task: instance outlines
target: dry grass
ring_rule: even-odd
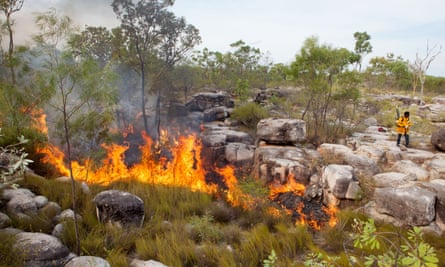
[[[79,212],[83,218],[80,225],[82,255],[98,256],[106,259],[114,266],[127,266],[131,259],[135,257],[142,260],[156,260],[173,267],[178,266],[260,266],[274,250],[277,256],[276,266],[303,266],[308,254],[313,252],[336,256],[336,263],[348,265],[347,252],[361,259],[366,251],[358,251],[353,249],[349,233],[353,230],[351,225],[354,218],[366,218],[361,214],[348,210],[342,210],[337,214],[338,222],[334,228],[326,227],[319,231],[315,231],[306,226],[296,226],[284,212],[281,216],[274,215],[269,211],[276,206],[266,201],[249,210],[231,206],[223,200],[207,194],[190,191],[186,189],[135,183],[117,183],[106,187],[90,185],[90,194],[79,193]],[[137,195],[143,199],[145,204],[146,218],[142,228],[123,229],[114,226],[100,224],[95,217],[94,205],[91,200],[96,193],[107,189],[115,189],[124,190]],[[70,207],[68,189],[69,185],[30,176],[21,186],[31,188],[36,192],[45,193],[51,201],[67,202],[66,206]],[[73,222],[66,222],[64,236],[60,239],[73,251],[76,243]],[[8,248],[0,244],[0,248],[7,253],[0,257],[0,265],[10,263]],[[432,242],[438,249],[438,256],[444,258],[445,248],[438,242]],[[386,225],[379,225],[382,231],[396,231]],[[36,218],[32,225],[38,225],[41,218]],[[257,193],[263,190],[246,187]],[[61,190],[49,190],[55,186]],[[28,230],[38,229],[34,226]],[[51,215],[49,210],[47,218]]]

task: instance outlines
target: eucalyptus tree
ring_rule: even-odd
[[[329,133],[328,115],[332,104],[335,91],[334,86],[342,76],[340,75],[345,72],[350,65],[354,54],[350,51],[344,48],[334,48],[328,45],[319,44],[318,38],[314,37],[306,39],[301,49],[299,54],[297,54],[294,62],[292,62],[289,70],[291,75],[296,79],[303,89],[305,106],[302,112],[301,119],[306,120],[308,127],[308,131],[312,134],[313,142],[319,143],[321,138],[325,138]]]
[[[5,35],[8,40],[8,46],[6,51],[0,48],[1,55],[0,72],[0,114],[3,133],[7,136],[19,136],[23,134],[33,141],[29,143],[35,144],[36,138],[40,138],[34,128],[30,126],[45,100],[45,94],[32,81],[33,76],[32,65],[34,58],[29,47],[21,45],[17,46],[14,41],[14,22],[13,15],[21,10],[25,0],[0,0],[0,10],[4,15],[5,19],[0,28],[0,42]]]
[[[363,61],[363,57],[368,54],[371,53],[373,48],[370,42],[371,36],[366,32],[355,32],[353,36],[354,36],[355,41],[356,40],[354,49],[355,53],[355,57],[357,62],[359,66],[359,71],[361,71],[362,61]]]
[[[55,129],[62,129],[61,135],[66,148],[66,154],[70,176],[72,183],[72,204],[74,212],[76,212],[76,191],[72,163],[73,158],[72,154],[73,148],[72,144],[76,130],[88,131],[92,140],[100,127],[104,130],[108,129],[108,124],[107,114],[111,113],[111,108],[115,101],[113,84],[113,77],[108,69],[102,69],[92,58],[79,58],[65,45],[72,34],[78,32],[78,28],[74,26],[70,18],[66,16],[59,17],[53,9],[45,13],[38,13],[35,20],[40,32],[33,37],[43,62],[36,76],[36,83],[45,88],[50,97],[48,104],[49,114],[53,114],[56,125]],[[76,237],[76,253],[80,254],[80,241],[76,216],[74,216]]]
[[[412,83],[412,74],[409,68],[409,62],[400,56],[396,56],[392,53],[388,53],[385,57],[374,57],[370,59],[369,64],[366,71],[368,79],[368,83],[370,86],[382,88],[387,89],[395,89],[404,90],[409,89]]]
[[[158,57],[161,61],[161,65],[157,72],[157,74],[154,79],[157,90],[156,109],[155,119],[156,137],[160,136],[160,130],[161,123],[160,119],[161,113],[161,88],[164,87],[164,90],[173,89],[173,80],[172,78],[174,67],[180,60],[184,59],[190,50],[201,42],[201,38],[199,34],[199,30],[194,26],[186,23],[185,17],[176,17],[174,13],[166,10],[160,33],[161,31],[160,39],[161,41],[158,50]],[[159,84],[159,81],[164,81],[164,84]]]
[[[192,58],[195,63],[203,69],[204,78],[203,79],[211,86],[233,90],[237,96],[245,96],[249,87],[254,84],[259,87],[264,86],[265,81],[267,81],[264,76],[268,74],[270,67],[263,65],[260,63],[263,58],[263,54],[260,49],[251,46],[247,44],[242,40],[239,40],[230,44],[231,51],[226,52],[214,51],[205,48],[201,51],[197,51]]]
[[[11,79],[13,85],[16,81],[14,66],[14,41],[13,34],[14,36],[13,27],[14,22],[12,18],[13,13],[20,11],[22,8],[25,0],[0,0],[0,10],[4,13],[5,19],[5,24],[8,34],[9,38],[8,53],[7,59],[9,68],[11,73]]]
[[[134,66],[141,78],[141,106],[145,132],[149,133],[148,121],[146,111],[146,90],[151,91],[155,90],[157,96],[156,103],[155,125],[156,131],[152,134],[156,139],[159,135],[160,120],[161,88],[172,88],[171,81],[169,77],[176,63],[183,58],[196,45],[200,43],[201,39],[199,35],[199,31],[192,25],[186,23],[185,19],[176,17],[168,8],[173,5],[174,1],[144,0],[135,1],[131,0],[114,0],[112,3],[113,10],[121,21],[122,44],[125,48],[124,53],[128,56],[123,58],[129,65]]]
[[[113,51],[113,39],[114,37],[112,32],[106,28],[101,26],[97,27],[91,26],[87,26],[81,33],[77,34],[73,34],[68,41],[69,45],[73,51],[74,54],[83,58],[88,57],[97,61],[100,66],[103,67],[112,59]]]

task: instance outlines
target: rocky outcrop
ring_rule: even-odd
[[[264,119],[258,122],[257,127],[256,137],[257,139],[256,143],[263,141],[268,144],[283,145],[294,145],[306,141],[306,123],[302,120],[293,119],[289,119],[267,118],[269,119]]]
[[[330,164],[323,169],[322,178],[321,176],[324,192],[324,203],[328,206],[339,206],[341,200],[349,199],[352,200],[356,200],[361,198],[362,191],[360,187],[359,182],[357,178],[354,173],[354,169],[352,166],[346,165]]]
[[[185,104],[189,111],[196,111],[203,112],[209,109],[221,106],[224,106],[230,108],[234,108],[234,103],[228,94],[221,92],[215,93],[208,92],[204,93],[199,93],[191,97],[191,101]]]
[[[317,154],[315,150],[311,152],[301,148],[289,146],[277,146],[267,145],[256,148],[254,156],[252,171],[253,176],[258,178],[267,184],[275,181],[281,184],[287,183],[289,177],[293,177],[296,181],[305,185],[309,183],[310,178],[314,171],[312,168],[310,158],[316,158]]]
[[[137,196],[120,190],[107,190],[96,195],[93,200],[96,206],[97,215],[100,222],[117,224],[124,227],[137,226],[142,226],[145,217],[144,204],[143,200]]]
[[[441,128],[441,129],[434,131],[431,136],[431,144],[437,149],[441,151],[445,151],[445,128]]]
[[[63,266],[72,256],[68,248],[57,238],[51,235],[40,233],[21,232],[14,236],[15,240],[12,250],[18,259],[22,260],[24,266]]]
[[[416,226],[425,226],[431,224],[435,218],[436,212],[435,208],[436,200],[436,195],[435,193],[414,185],[407,187],[398,187],[394,188],[390,187],[384,188],[378,188],[375,190],[374,197],[376,204],[376,210],[381,213],[387,214],[397,219],[407,225]]]

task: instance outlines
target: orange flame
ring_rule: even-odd
[[[65,165],[64,158],[64,154],[61,150],[54,146],[50,144],[49,144],[45,147],[41,147],[37,148],[37,153],[45,154],[44,155],[44,156],[41,160],[42,163],[47,163],[52,165],[63,175],[67,176],[69,175],[69,171],[67,167]]]
[[[125,158],[124,153],[128,150],[128,146],[114,144],[102,146],[107,152],[107,157],[103,160],[102,165],[98,169],[94,170],[92,165],[88,160],[83,164],[76,162],[72,163],[74,179],[89,183],[107,185],[114,182],[136,180],[141,182],[192,188],[190,190],[212,193],[216,192],[216,185],[207,184],[205,180],[206,172],[201,161],[201,151],[202,145],[198,141],[195,135],[181,136],[178,141],[173,144],[172,151],[172,158],[159,157],[153,149],[153,141],[147,135],[143,135],[145,144],[140,147],[142,157],[140,162],[130,168],[125,164]],[[69,171],[64,162],[64,155],[60,150],[53,146],[39,149],[39,152],[46,155],[41,162],[53,164],[63,175],[69,175]],[[163,135],[163,142],[166,142],[166,135]]]
[[[338,213],[338,208],[334,205],[332,205],[328,207],[323,207],[324,212],[329,216],[328,226],[333,227],[338,224],[338,218],[336,216],[337,211]]]
[[[44,109],[35,109],[25,108],[24,107],[20,108],[20,109],[22,113],[29,114],[31,118],[31,126],[36,129],[42,133],[46,135],[48,134],[48,130],[46,122],[46,115],[43,110]]]
[[[234,167],[228,165],[223,168],[216,168],[216,172],[223,176],[223,180],[227,187],[226,194],[227,201],[231,203],[233,207],[234,206],[240,206],[246,209],[253,207],[255,201],[252,196],[246,194],[240,189],[238,185],[238,181],[235,175]]]
[[[289,175],[286,184],[280,185],[274,184],[270,185],[270,190],[269,199],[275,199],[280,193],[292,192],[296,195],[303,196],[306,188],[303,184],[296,182],[293,175]],[[308,214],[302,210],[305,208],[305,204],[301,201],[294,210],[299,214],[299,219],[294,223],[297,225],[309,225],[312,229],[316,230],[320,230],[322,226],[320,221],[315,218],[312,213]],[[328,224],[332,227],[336,225],[338,221],[336,217],[337,209],[334,205],[330,207],[322,207],[322,209],[329,218]],[[292,214],[293,210],[287,210],[286,207],[282,207],[289,213],[287,214]]]
[[[304,185],[300,183],[296,182],[293,175],[289,175],[286,184],[279,184],[281,185],[272,184],[270,187],[270,193],[269,197],[270,199],[274,199],[278,194],[286,192],[294,192],[295,194],[300,196],[304,194],[305,190],[305,185]]]
[[[312,216],[305,216],[307,215],[303,212],[304,204],[303,202],[300,202],[297,207],[296,210],[300,216],[300,217],[299,221],[296,221],[295,224],[298,225],[309,225],[312,229],[316,230],[320,230],[321,228],[321,227],[320,223],[316,220],[309,217],[314,217]]]
[[[71,165],[74,179],[93,184],[100,184],[107,185],[114,182],[123,181],[138,181],[146,183],[190,188],[193,191],[199,191],[213,194],[218,191],[217,185],[206,183],[206,172],[201,158],[202,144],[195,134],[180,136],[177,140],[170,137],[167,131],[162,130],[159,143],[155,144],[149,136],[142,134],[144,144],[139,147],[141,154],[141,161],[129,168],[125,162],[125,153],[130,147],[126,145],[111,144],[102,146],[106,151],[107,155],[99,167],[94,166],[93,161],[87,160],[82,163],[73,161]],[[223,168],[215,168],[216,172],[221,175],[226,186],[225,194],[228,202],[234,206],[238,206],[248,209],[253,207],[257,201],[254,197],[243,192],[239,186],[234,167],[229,165]],[[44,155],[42,162],[52,164],[62,175],[69,176],[69,170],[66,166],[63,152],[49,143],[46,147],[37,150]],[[297,183],[293,176],[289,176],[287,184],[281,185],[271,184],[269,198],[273,199],[281,193],[292,192],[300,196],[304,194],[305,188],[303,184]],[[303,213],[304,204],[300,202],[296,210],[300,215],[299,221],[295,223],[308,225],[315,229],[321,229],[320,223],[310,218],[314,217]],[[335,226],[337,222],[336,213],[336,207],[322,208],[329,217],[329,226]],[[271,208],[268,212],[273,216],[281,216],[282,211]],[[43,120],[38,129],[46,129],[45,116],[40,116]],[[168,157],[162,155],[162,149],[169,148]],[[133,132],[133,128],[129,127],[125,133],[125,136]],[[284,212],[290,214],[294,212],[284,208]]]

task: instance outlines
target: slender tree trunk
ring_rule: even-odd
[[[146,133],[149,133],[147,117],[146,110],[145,91],[145,71],[144,64],[141,64],[142,78],[141,76],[142,81],[141,90],[141,102],[142,114],[144,125],[144,129]]]
[[[9,35],[9,40],[8,59],[8,63],[11,74],[11,80],[13,85],[17,84],[16,83],[15,73],[13,61],[14,54],[14,50],[13,33],[12,27],[10,19],[10,13],[8,13],[6,17],[6,24]]]
[[[76,188],[75,183],[72,166],[71,149],[69,133],[69,129],[68,120],[69,120],[66,108],[67,106],[66,101],[64,101],[63,113],[64,121],[64,131],[67,151],[68,165],[70,175],[72,196],[72,205],[74,216],[74,222],[76,242],[76,254],[80,256],[80,238],[78,226],[77,215],[77,207],[76,203],[77,199],[76,194]]]
[[[156,106],[155,117],[156,136],[156,140],[159,140],[161,133],[161,112],[161,95],[160,90],[158,87],[157,92]]]

